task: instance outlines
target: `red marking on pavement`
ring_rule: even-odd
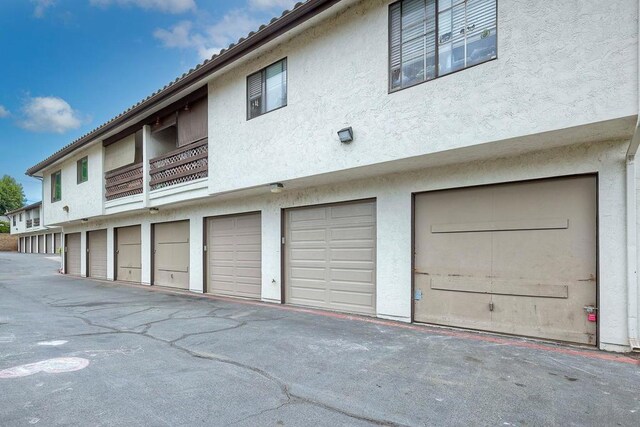
[[[239,304],[265,307],[332,318],[336,319],[361,322],[434,334],[510,346],[537,350],[592,359],[616,362],[640,366],[640,360],[620,354],[615,354],[591,348],[578,348],[560,344],[555,345],[523,339],[492,335],[488,333],[459,330],[420,324],[405,323],[397,321],[334,312],[259,301],[255,301],[205,294],[196,294],[192,292],[124,282],[96,280],[92,280],[111,285],[122,285],[156,292],[160,292],[199,298],[205,298],[224,301]],[[85,278],[75,277],[79,279]]]

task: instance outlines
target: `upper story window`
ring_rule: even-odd
[[[247,78],[247,98],[248,120],[287,105],[287,58],[265,68],[258,72],[251,75]]]
[[[51,201],[54,202],[60,201],[62,192],[61,183],[61,172],[60,170],[51,174]]]
[[[77,183],[79,184],[88,181],[88,157],[85,157],[77,161]]]
[[[16,216],[14,216],[16,215],[12,216],[12,220],[13,226],[16,226]]]
[[[22,222],[23,220],[23,215],[21,212],[19,215],[19,221]]]
[[[390,5],[389,23],[390,59],[390,90],[393,91],[414,85],[497,58],[497,0],[402,0]]]

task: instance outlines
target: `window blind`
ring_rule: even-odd
[[[178,124],[177,128],[178,138],[178,147],[180,147],[199,141],[207,137],[208,133],[207,100],[206,96],[188,105],[189,108],[181,109],[178,114]]]

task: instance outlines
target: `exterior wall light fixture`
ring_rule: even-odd
[[[338,135],[341,142],[344,143],[349,143],[353,141],[353,131],[352,127],[348,127],[338,131]]]
[[[274,183],[270,185],[270,189],[271,193],[277,194],[282,192],[284,188],[284,185],[281,183]]]
[[[81,219],[81,222],[86,223],[89,221],[88,218],[85,218]]]
[[[157,214],[159,211],[159,209],[154,207],[152,208],[150,208],[149,211],[150,214],[153,215]]]

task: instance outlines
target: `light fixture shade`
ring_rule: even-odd
[[[284,187],[285,186],[281,183],[274,183],[270,185],[271,192],[274,193],[280,193],[283,191]]]
[[[159,211],[159,209],[157,208],[150,208],[149,211],[150,214],[153,215],[157,214]]]
[[[353,131],[352,127],[348,127],[338,131],[338,134],[339,138],[342,143],[349,143],[353,141]]]

